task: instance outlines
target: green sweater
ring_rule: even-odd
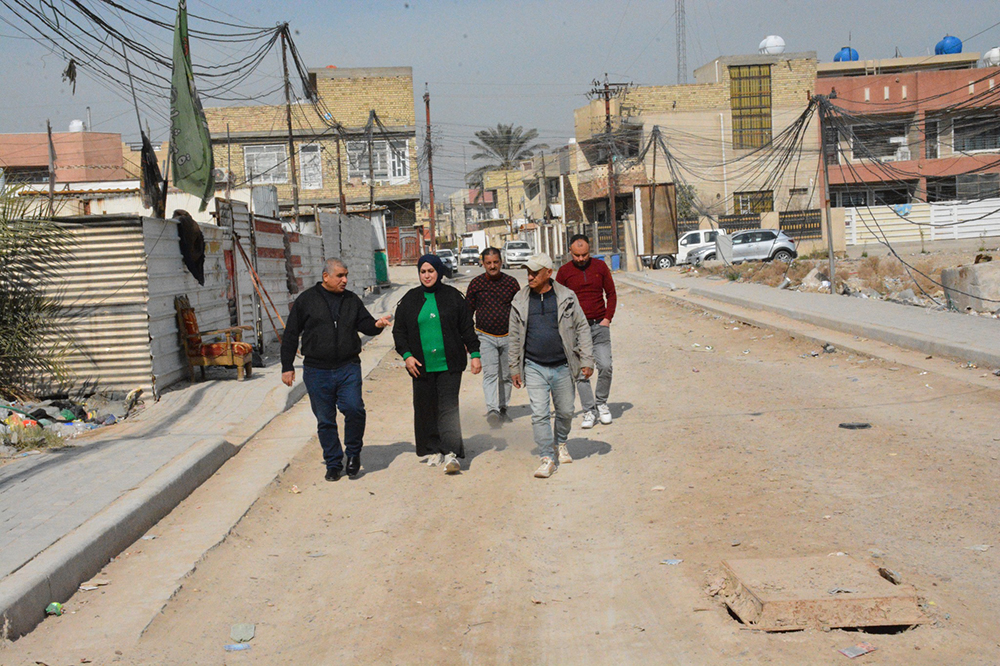
[[[440,315],[436,300],[436,293],[428,292],[424,294],[425,302],[418,315],[417,320],[421,344],[424,355],[425,364],[423,370],[425,372],[442,372],[448,370]],[[471,356],[476,359],[481,355],[475,351]],[[408,352],[403,358],[411,356]]]

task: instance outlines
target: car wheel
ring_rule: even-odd
[[[668,255],[663,255],[658,257],[657,257],[654,263],[654,267],[657,269],[664,269],[669,268],[673,266],[673,262],[672,258]]]
[[[784,249],[780,249],[773,255],[772,259],[785,263],[791,263],[794,257],[793,257],[792,253]]]

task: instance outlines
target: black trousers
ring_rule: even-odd
[[[462,376],[462,372],[425,372],[418,378],[413,379],[414,428],[416,453],[420,457],[440,453],[444,454],[453,453],[460,458],[465,458],[459,411],[459,395]]]

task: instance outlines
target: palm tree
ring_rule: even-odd
[[[474,170],[467,175],[467,181],[470,187],[478,188],[482,197],[484,173],[495,170],[508,171],[514,169],[520,161],[532,157],[536,151],[548,148],[546,144],[532,143],[538,136],[538,131],[534,128],[526,130],[521,126],[515,127],[511,124],[498,123],[496,128],[489,128],[475,132],[475,140],[470,141],[470,145],[479,151],[470,157],[474,160],[487,160],[489,163]],[[505,173],[505,182],[509,224],[513,233],[513,210],[511,204],[508,174]]]

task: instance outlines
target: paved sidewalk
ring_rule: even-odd
[[[681,276],[673,270],[620,274],[625,282],[632,280],[636,284],[672,285],[679,290],[674,296],[700,298],[758,311],[763,310],[825,328],[963,362],[971,362],[981,366],[1000,368],[1000,320],[951,312],[940,312],[878,300],[781,290],[761,285]]]
[[[60,601],[122,549],[130,544],[206,479],[267,424],[306,395],[301,379],[291,388],[281,384],[278,358],[270,358],[268,367],[258,368],[243,382],[236,382],[235,371],[212,368],[207,381],[180,385],[164,393],[158,402],[147,401],[145,409],[123,423],[97,430],[73,441],[71,446],[16,460],[0,468],[0,614],[15,615],[14,606],[30,595],[49,601]],[[396,289],[365,299],[372,313],[380,315],[393,310],[400,291]],[[16,629],[25,630],[24,621]]]

